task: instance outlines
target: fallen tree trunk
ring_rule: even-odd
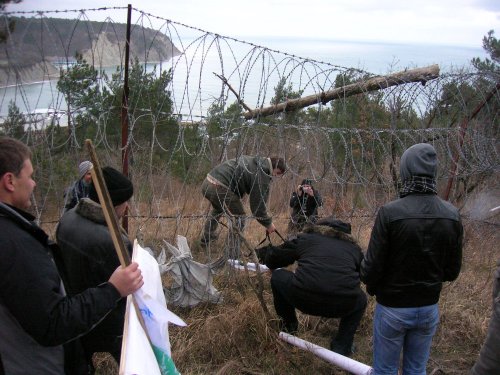
[[[246,120],[252,119],[258,117],[263,117],[282,112],[290,112],[312,105],[321,103],[325,104],[330,101],[347,97],[362,93],[384,89],[389,87],[412,82],[420,82],[424,85],[426,82],[439,77],[439,66],[436,64],[427,67],[412,69],[384,76],[377,76],[364,81],[355,83],[320,93],[316,95],[310,95],[302,98],[292,99],[285,102],[270,106],[245,112],[243,115]]]

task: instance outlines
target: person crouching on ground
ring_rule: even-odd
[[[337,334],[332,338],[330,349],[345,356],[350,356],[353,352],[353,339],[367,305],[367,297],[360,287],[359,268],[363,255],[360,248],[352,236],[350,224],[329,217],[318,221],[315,225],[308,223],[296,238],[277,247],[271,246],[257,250],[259,260],[272,270],[271,283],[275,309],[281,320],[283,330],[292,333],[297,332],[298,324],[295,309],[299,309],[302,313],[329,318],[341,318]],[[295,273],[283,268],[295,262],[299,262]]]

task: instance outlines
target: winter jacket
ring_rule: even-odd
[[[57,247],[48,240],[48,235],[33,222],[34,216],[4,204],[0,203],[0,296],[0,354],[5,374],[64,374],[63,344],[68,342],[87,332],[103,319],[116,305],[121,296],[114,286],[107,282],[73,297],[66,297],[59,273],[54,262],[58,257]]]
[[[420,307],[434,304],[438,302],[443,282],[456,279],[461,269],[463,229],[458,210],[451,204],[441,199],[430,191],[426,193],[410,192],[404,197],[385,205],[379,209],[372,232],[367,252],[361,266],[361,279],[367,286],[368,293],[376,296],[376,301],[387,307]],[[435,174],[435,160],[428,155],[433,149],[424,146],[412,148],[411,152],[403,154],[401,165],[401,174],[409,179],[417,174],[431,179]]]
[[[239,158],[229,160],[217,166],[208,173],[209,177],[220,185],[227,188],[236,194],[241,198],[248,194],[252,213],[260,224],[267,227],[272,223],[272,219],[268,216],[266,205],[268,199],[273,170],[271,162],[269,158],[246,156],[240,156]]]
[[[360,292],[359,266],[363,257],[362,252],[352,236],[327,225],[312,225],[308,224],[296,238],[277,247],[271,246],[256,250],[259,258],[269,269],[274,269],[287,266],[297,261],[298,264],[293,279],[293,287],[298,289],[302,294],[307,293],[317,296],[332,297],[341,297],[358,296]]]
[[[75,209],[67,212],[61,219],[56,231],[56,238],[61,250],[63,263],[68,272],[68,294],[73,295],[80,293],[84,290],[97,286],[109,279],[111,275],[120,264],[112,239],[105,220],[101,205],[88,198],[82,198]],[[126,302],[124,298],[109,315],[83,339],[86,348],[92,347],[91,342],[99,345],[100,351],[112,351],[112,349],[102,350],[110,342],[116,343],[117,337],[119,341],[123,333],[123,328]],[[125,232],[121,235],[130,254],[132,246]]]
[[[76,206],[80,199],[85,198],[89,196],[89,184],[85,184],[84,179],[79,180],[74,182],[67,190],[64,195],[65,200],[64,212],[69,210]]]
[[[500,258],[497,262],[497,268],[494,276],[492,297],[493,301],[492,308],[492,313],[489,324],[486,338],[481,349],[479,356],[471,371],[471,375],[489,375],[500,374]]]
[[[296,224],[301,223],[309,222],[313,223],[316,221],[318,212],[318,207],[321,207],[323,203],[322,198],[320,194],[317,190],[313,188],[314,194],[313,196],[304,193],[300,196],[295,192],[292,193],[290,201],[290,206],[292,209],[292,222]]]

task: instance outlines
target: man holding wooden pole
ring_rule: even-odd
[[[91,182],[89,189],[89,197],[81,199],[75,209],[68,211],[61,219],[56,232],[57,243],[61,248],[62,259],[65,267],[68,271],[68,293],[73,296],[88,288],[96,287],[106,281],[120,263],[104,214],[97,192],[95,182]],[[97,352],[108,352],[120,363],[123,329],[126,304],[126,300],[122,299],[113,311],[90,332],[81,338],[87,358],[91,364],[93,354]],[[133,183],[119,171],[109,166],[101,169],[117,220],[122,218],[128,206],[128,202],[133,194]],[[121,237],[129,256],[132,252],[132,245],[126,233],[122,228]]]
[[[37,226],[32,215],[25,211],[31,206],[31,197],[36,184],[32,177],[33,173],[30,149],[21,142],[11,138],[3,137],[0,141],[0,231],[0,342],[0,373],[13,374],[84,374],[88,370],[84,367],[77,367],[77,361],[80,365],[82,358],[78,357],[69,358],[69,346],[77,342],[77,338],[88,332],[112,310],[122,298],[138,290],[143,284],[143,279],[137,263],[115,269],[107,281],[94,288],[89,288],[74,296],[67,297],[60,275],[60,251],[48,238],[47,234]]]

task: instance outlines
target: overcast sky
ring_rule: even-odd
[[[136,2],[117,0],[24,0],[18,5],[8,5],[7,11],[59,10],[125,6],[129,3],[135,8],[153,15],[219,34],[251,41],[251,37],[307,37],[319,39],[326,39],[406,43],[427,43],[460,46],[481,47],[483,37],[489,30],[494,29],[496,38],[500,38],[500,0],[421,0],[417,1],[395,0],[252,0],[141,0]],[[116,22],[126,22],[126,11],[109,11],[105,14],[109,16]],[[105,12],[88,12],[88,17],[99,21]],[[52,17],[64,17],[64,13],[48,15]]]

